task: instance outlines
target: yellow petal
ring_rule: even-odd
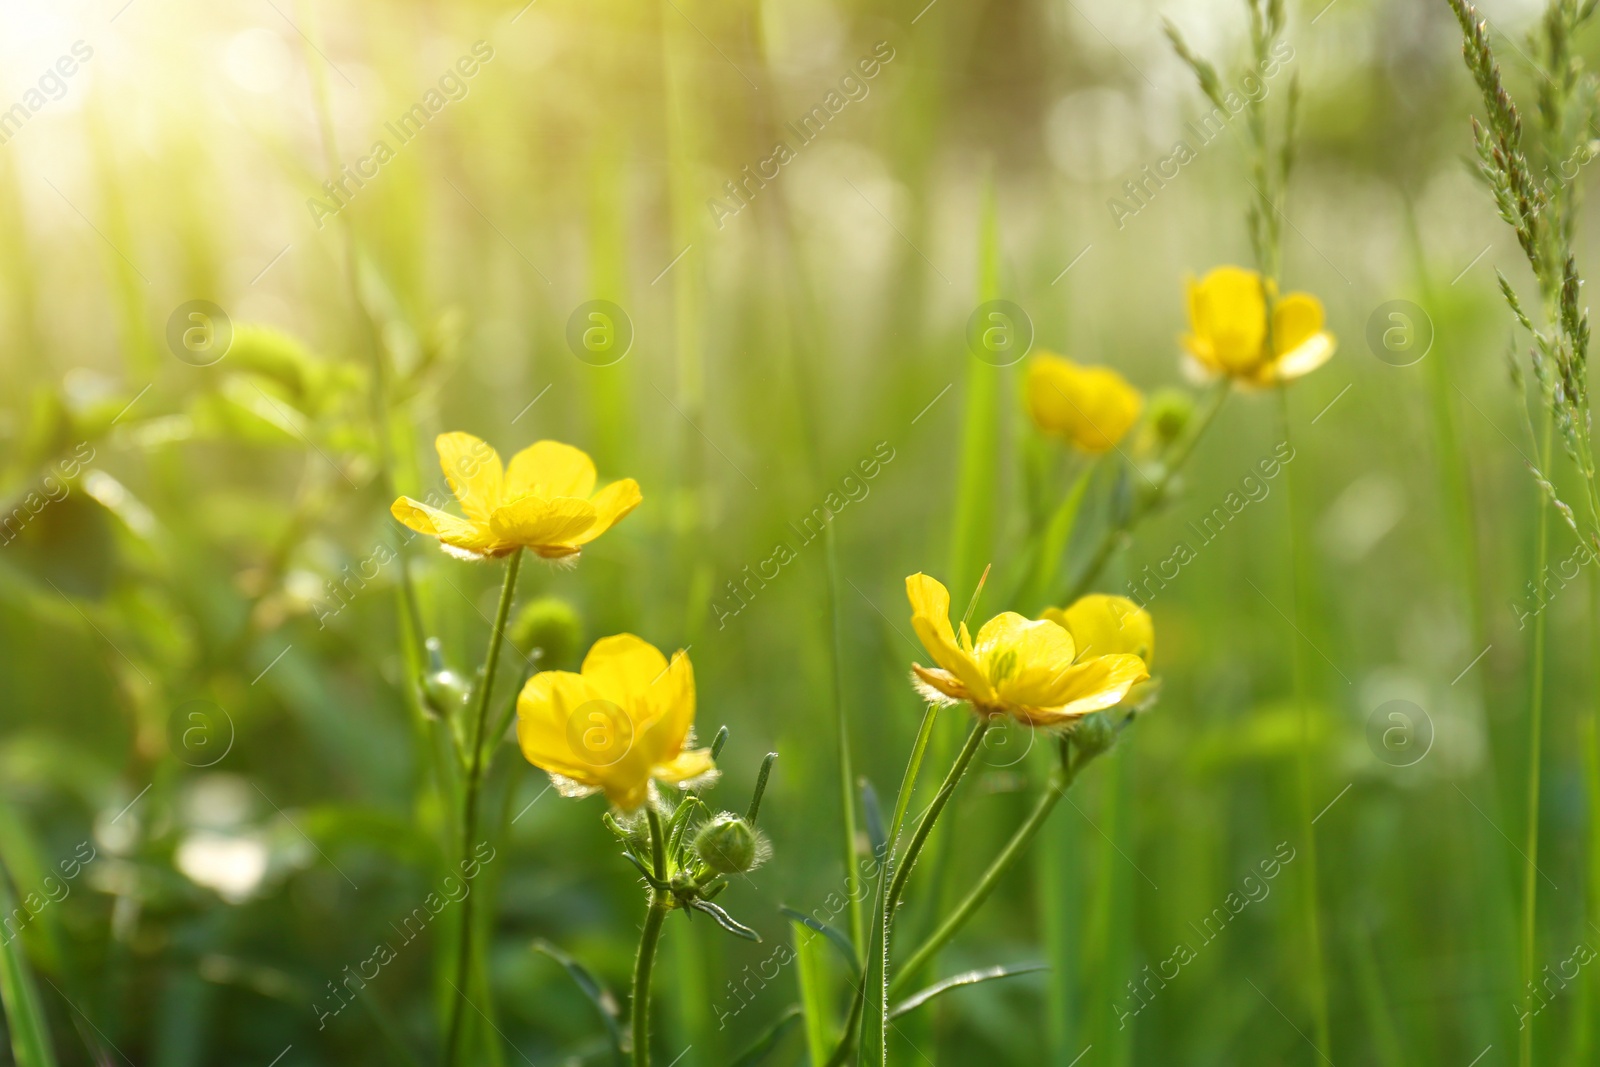
[[[971,698],[966,688],[956,676],[942,669],[929,669],[913,663],[912,670],[914,678],[930,702],[938,703],[943,702],[940,698],[947,698],[953,701],[963,701]]]
[[[1025,388],[1029,412],[1041,430],[1063,438],[1089,453],[1102,453],[1116,446],[1129,431],[1143,407],[1143,396],[1119,374],[1110,368],[1101,366],[1081,366],[1061,357],[1046,353],[1035,357],[1029,365]]]
[[[652,776],[661,781],[677,784],[703,777],[715,770],[709,747],[683,752],[667,762],[656,765],[652,771]]]
[[[595,520],[589,528],[571,540],[571,544],[581,546],[594,540],[630,513],[643,499],[637,482],[631,478],[612,483],[589,499],[596,512]]]
[[[496,539],[490,531],[472,522],[431,507],[407,497],[401,497],[391,505],[391,514],[400,522],[415,531],[438,539],[443,543],[477,555],[501,555],[507,547]]]
[[[1318,332],[1262,369],[1261,384],[1272,384],[1286,382],[1307,374],[1321,366],[1334,354],[1336,345],[1333,336],[1326,332]]]
[[[1149,666],[1152,662],[1154,641],[1153,624],[1149,614],[1128,598],[1103,594],[1091,594],[1081,598],[1066,609],[1049,609],[1042,614],[1067,629],[1074,639],[1078,659],[1121,653],[1137,655]]]
[[[593,462],[585,452],[572,446],[552,440],[542,440],[517,453],[511,460],[506,476],[506,499],[534,496],[545,498],[564,497],[588,498],[593,491],[596,475]]]
[[[949,592],[941,583],[926,574],[918,573],[906,578],[907,595],[912,608],[912,625],[919,638],[937,665],[959,678],[974,700],[985,701],[992,697],[992,690],[970,654],[957,644],[949,619]]]
[[[1121,702],[1133,686],[1149,677],[1145,664],[1138,656],[1116,654],[1089,658],[1068,668],[1059,679],[1050,703],[1013,709],[1013,714],[1024,721],[1037,725],[1052,725],[1073,720],[1091,712],[1115,706]]]
[[[519,693],[517,731],[519,745],[528,761],[544,770],[590,786],[600,786],[602,770],[617,763],[632,745],[632,722],[579,675],[561,670],[535,674]]]
[[[523,545],[538,550],[546,546],[565,546],[594,523],[595,509],[587,500],[564,498],[547,500],[536,497],[527,497],[496,509],[490,517],[490,526],[497,537],[507,542]]]
[[[1316,297],[1304,292],[1295,292],[1285,295],[1275,306],[1273,312],[1273,339],[1276,355],[1282,357],[1322,332],[1324,320],[1323,306]]]
[[[1200,362],[1226,373],[1235,374],[1247,372],[1263,362],[1267,320],[1267,298],[1271,291],[1270,282],[1265,287],[1258,272],[1226,266],[1213,269],[1201,281],[1189,283],[1189,306],[1192,332],[1185,345]]]
[[[648,764],[673,759],[681,749],[693,724],[695,709],[695,687],[692,665],[687,655],[679,651],[670,662],[658,649],[630,633],[603,638],[591,648],[582,665],[583,676],[597,691],[628,711]]]
[[[443,473],[467,516],[480,525],[488,526],[491,513],[501,504],[503,472],[500,458],[495,450],[479,438],[463,432],[440,434],[435,440]]]
[[[1052,706],[1061,702],[1059,691],[1062,679],[1073,664],[1076,651],[1072,635],[1051,620],[1030,620],[1015,612],[1005,612],[988,621],[979,631],[973,648],[979,663],[994,690],[996,702],[1003,706]]]

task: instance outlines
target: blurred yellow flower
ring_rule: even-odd
[[[1090,594],[1080,598],[1065,609],[1051,608],[1044,611],[1042,617],[1057,623],[1068,631],[1074,640],[1078,657],[1117,654],[1130,654],[1140,657],[1147,670],[1153,665],[1154,631],[1151,616],[1133,601],[1125,597],[1103,594]]]
[[[684,785],[716,774],[709,749],[688,748],[696,708],[692,665],[684,651],[677,652],[670,662],[653,646],[632,634],[619,634],[594,643],[578,672],[546,671],[530,677],[518,698],[517,736],[527,761],[547,772],[563,796],[582,796],[602,791],[619,810],[632,811],[647,801],[651,780]]]
[[[1252,270],[1226,266],[1213,269],[1203,279],[1188,281],[1188,308],[1192,332],[1180,339],[1196,368],[1206,377],[1227,376],[1259,387],[1284,383],[1308,373],[1329,359],[1335,350],[1335,338],[1324,329],[1324,314],[1321,302],[1308,293],[1294,292],[1278,298],[1275,282]]]
[[[473,435],[457,432],[438,435],[436,445],[444,474],[467,517],[461,518],[406,497],[398,498],[390,509],[395,518],[413,530],[437,538],[450,554],[472,559],[504,556],[523,546],[548,560],[573,556],[627,515],[643,499],[634,479],[622,479],[595,493],[596,470],[589,456],[577,448],[551,440],[540,441],[517,453],[504,468],[495,449]]]
[[[926,698],[944,702],[967,701],[980,715],[1009,715],[1025,723],[1045,726],[1069,723],[1089,713],[1117,705],[1134,685],[1150,677],[1144,661],[1137,655],[1114,651],[1107,654],[1087,648],[1080,654],[1072,632],[1050,619],[1030,620],[1012,611],[999,614],[983,625],[974,641],[962,622],[958,641],[949,621],[949,593],[939,581],[920,573],[906,579],[914,629],[938,667],[931,669],[913,664],[913,674]]]
[[[1103,453],[1116,446],[1138,418],[1144,404],[1143,395],[1114,370],[1103,366],[1083,366],[1057,355],[1043,352],[1030,360],[1025,381],[1025,397],[1029,415],[1043,433],[1060,437],[1089,453]]]

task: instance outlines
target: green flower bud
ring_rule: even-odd
[[[1073,746],[1079,751],[1081,759],[1087,760],[1099,755],[1110,749],[1117,741],[1117,732],[1109,716],[1102,712],[1096,712],[1084,716],[1073,728],[1070,735]]]
[[[748,871],[756,865],[758,857],[758,841],[756,833],[743,818],[732,813],[725,812],[716,816],[703,826],[695,839],[695,849],[702,860],[714,871],[722,875]]]
[[[1193,400],[1188,394],[1179,390],[1161,390],[1150,398],[1148,412],[1149,425],[1158,441],[1164,446],[1171,444],[1181,436],[1187,427],[1193,413]]]
[[[580,638],[580,623],[577,613],[569,603],[558,598],[546,597],[529,602],[520,610],[510,628],[509,637],[513,645],[525,656],[533,656],[538,649],[537,664],[541,670],[566,669],[576,665],[576,653]]]
[[[434,716],[448,719],[463,708],[470,698],[471,686],[467,679],[445,666],[442,654],[442,646],[437,638],[429,638],[426,643],[429,662],[422,686],[422,702],[425,710]]]

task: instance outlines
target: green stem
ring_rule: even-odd
[[[1073,584],[1063,603],[1069,604],[1088,592],[1132,529],[1165,500],[1169,484],[1192,456],[1195,446],[1214,420],[1231,390],[1231,381],[1225,378],[1215,385],[1191,432],[1175,447],[1148,493],[1142,495],[1129,509],[1124,517],[1107,528],[1084,570]]]
[[[993,719],[984,717],[974,725],[963,748],[957,757],[928,810],[920,822],[907,848],[904,858],[896,865],[885,903],[885,916],[891,916],[899,903],[910,873],[934,826],[968,767],[984,737],[993,724]]]
[[[1306,893],[1304,899],[1304,918],[1309,949],[1308,986],[1319,1050],[1325,1055],[1331,1050],[1331,1032],[1325,964],[1320,929],[1319,871],[1312,806],[1312,732],[1307,687],[1307,673],[1302,639],[1298,635],[1292,644],[1291,664],[1295,703],[1299,712],[1301,735],[1297,758],[1298,810],[1301,834],[1306,850]],[[1301,619],[1301,549],[1292,490],[1294,475],[1291,470],[1285,478],[1285,504],[1289,535],[1291,618]],[[1279,388],[1284,442],[1290,443],[1290,423],[1287,388]]]
[[[472,885],[477,868],[470,863],[473,840],[476,835],[477,807],[482,781],[483,757],[483,738],[499,655],[514,595],[521,558],[520,547],[508,560],[496,615],[492,628],[482,676],[479,680],[472,717],[473,729],[465,790],[461,831],[461,872],[467,889],[462,899],[456,987],[465,993],[471,971],[473,907]],[[452,999],[446,1051],[446,1066],[456,1063],[462,1028],[462,995]]]
[[[840,1067],[846,1060],[863,1021],[867,987],[875,979],[882,988],[882,974],[886,963],[887,927],[884,918],[893,911],[887,906],[890,880],[897,873],[893,854],[938,711],[938,706],[930,704],[926,709],[912,753],[903,776],[885,846],[885,854],[879,856],[879,882],[874,901],[873,924],[869,941],[872,950],[864,962],[839,1044],[829,1058],[826,1067]],[[948,775],[935,808],[930,808],[929,815],[935,817],[948,798],[946,787],[953,789],[952,779]],[[976,745],[970,737],[963,754],[969,762]],[[990,724],[984,720],[973,732],[981,737],[980,729],[985,732]],[[915,857],[908,848],[909,861],[898,869],[907,869]],[[926,832],[919,826],[919,838],[926,840]],[[931,830],[931,823],[926,816],[923,824]],[[921,843],[913,842],[915,849],[920,851]],[[953,765],[950,774],[959,778]],[[903,885],[903,879],[897,879],[897,883]]]
[[[1527,815],[1524,852],[1526,860],[1521,938],[1521,958],[1524,996],[1531,987],[1535,974],[1535,949],[1537,910],[1537,867],[1539,836],[1539,806],[1541,787],[1541,763],[1545,649],[1547,612],[1539,611],[1534,620],[1530,691]],[[1540,499],[1536,551],[1535,582],[1542,583],[1547,564],[1550,507]],[[1542,470],[1547,470],[1551,456],[1554,419],[1548,401],[1545,406],[1539,462]],[[1519,1067],[1532,1067],[1532,1027],[1523,1027],[1519,1034]]]
[[[1042,827],[1061,798],[1065,796],[1085,761],[1072,764],[1065,749],[1061,759],[1051,773],[1045,789],[1038,798],[1032,811],[967,895],[941,924],[898,970],[890,985],[891,996],[902,990],[964,926],[998,885],[999,881],[1021,856]]]
[[[649,1012],[652,974],[664,920],[671,907],[671,895],[652,887],[649,894],[649,906],[636,957],[630,1006],[631,1014],[632,1060],[634,1067],[649,1067],[650,1059],[649,1034]],[[650,829],[653,869],[657,878],[664,881],[665,873],[664,837],[658,813],[647,802],[646,807]]]

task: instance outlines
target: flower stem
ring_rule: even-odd
[[[1085,594],[1094,584],[1131,529],[1163,502],[1171,482],[1192,455],[1195,447],[1220,410],[1231,389],[1231,382],[1225,377],[1215,385],[1192,430],[1173,450],[1150,490],[1133,504],[1124,517],[1107,528],[1085,567],[1062,602],[1068,605]]]
[[[993,720],[985,717],[974,726],[927,812],[919,823],[903,858],[896,866],[885,903],[885,916],[892,915],[899,902],[910,872],[932,829],[967,769],[984,737],[993,724]]]
[[[1038,798],[1032,811],[967,895],[942,923],[898,970],[890,985],[891,997],[916,976],[971,918],[997,886],[1001,878],[1020,857],[1047,820],[1056,805],[1069,789],[1086,760],[1071,763],[1068,750],[1064,747],[1061,759],[1051,773],[1045,789]]]
[[[631,1014],[632,1060],[634,1067],[649,1067],[650,1059],[649,1036],[649,1012],[652,974],[664,920],[671,907],[670,895],[652,887],[649,893],[649,905],[636,957],[630,1005]],[[664,878],[665,866],[664,837],[659,815],[647,801],[646,810],[648,815],[651,840],[653,871],[658,879]]]
[[[472,886],[476,869],[470,862],[476,828],[478,799],[481,791],[483,764],[483,737],[496,669],[512,603],[521,559],[519,548],[508,560],[496,615],[492,628],[482,676],[479,680],[472,715],[473,730],[464,791],[461,833],[461,871],[466,890],[462,900],[456,986],[464,994],[452,999],[446,1051],[446,1066],[456,1063],[463,1019],[462,1005],[471,972],[473,907]]]
[[[877,986],[879,1005],[879,1058],[885,1010],[888,932],[888,921],[908,873],[939,814],[991,725],[989,719],[982,720],[976,725],[909,845],[904,859],[896,863],[894,851],[903,819],[938,709],[936,705],[928,705],[897,799],[895,813],[889,829],[885,855],[880,856],[879,884],[875,895],[870,947],[839,1043],[825,1067],[839,1067],[846,1061],[859,1027],[861,1040],[865,1042],[864,1009],[869,984]]]

